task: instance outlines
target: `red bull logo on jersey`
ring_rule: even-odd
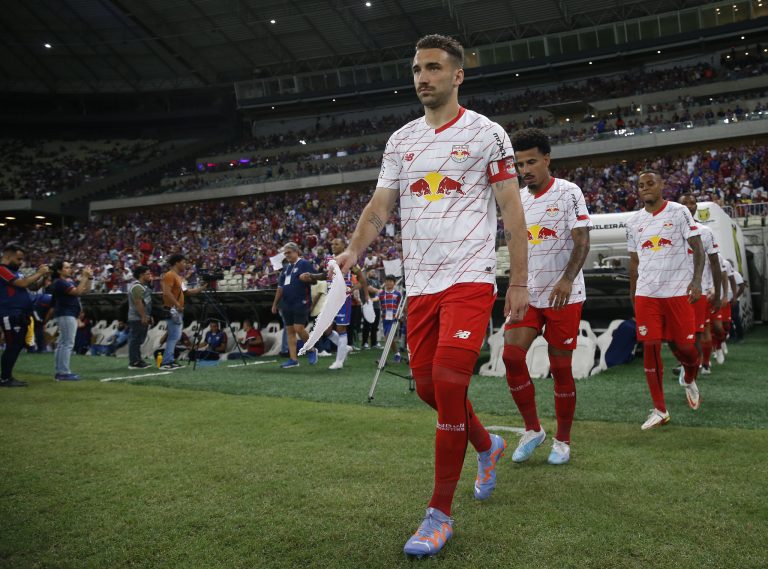
[[[450,154],[450,158],[455,162],[461,163],[468,159],[470,156],[469,146],[465,145],[453,145],[452,150]]]
[[[534,245],[540,244],[544,241],[558,239],[558,235],[556,231],[547,227],[536,224],[528,227],[528,238],[529,244]]]
[[[669,247],[673,245],[673,241],[660,236],[656,235],[651,237],[647,240],[642,243],[640,247],[641,250],[647,250],[658,251],[666,247]]]
[[[459,182],[436,172],[431,172],[413,183],[409,186],[413,196],[418,197],[423,197],[430,202],[438,201],[444,197],[450,195],[453,191],[457,192],[461,195],[465,195],[465,192],[461,189],[463,185]]]
[[[546,211],[547,215],[551,217],[555,217],[560,211],[560,210],[556,203],[552,203],[547,207]]]

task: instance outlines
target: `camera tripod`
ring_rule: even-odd
[[[373,399],[380,375],[387,363],[387,359],[396,337],[407,302],[407,299],[404,294],[395,314],[395,319],[390,330],[377,365],[377,369],[370,388],[368,397],[369,404]],[[403,375],[389,370],[384,370],[390,374],[399,377],[408,381],[409,387],[409,391],[415,391],[415,383],[410,372],[408,376]]]
[[[236,336],[235,331],[227,315],[226,310],[213,296],[216,293],[209,291],[202,291],[200,295],[203,300],[203,305],[200,316],[198,320],[189,354],[195,354],[195,358],[192,370],[196,370],[198,360],[197,353],[202,337],[202,331],[206,322],[210,320],[217,320],[216,315],[219,321],[226,325],[221,328],[227,328],[231,334],[243,365],[247,365],[247,360],[241,348]]]

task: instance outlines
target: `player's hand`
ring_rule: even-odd
[[[357,260],[357,255],[348,249],[337,255],[334,259],[343,273],[350,271],[355,264]]]
[[[687,288],[688,302],[692,304],[696,303],[700,299],[702,292],[700,284],[697,284],[692,281]]]
[[[503,313],[507,321],[512,323],[521,321],[524,317],[527,311],[529,303],[529,295],[527,287],[509,286],[506,293],[504,311]]]
[[[714,295],[713,296],[709,301],[710,305],[712,308],[711,312],[713,313],[718,311],[721,307],[721,301],[719,297],[715,298]]]
[[[571,295],[572,287],[572,282],[565,278],[561,278],[555,285],[549,297],[548,302],[550,307],[555,310],[559,310],[563,308],[567,305]]]
[[[312,278],[310,273],[308,272],[304,272],[306,273],[302,273],[299,277],[299,280],[306,283],[310,283],[312,282]]]
[[[141,324],[144,326],[148,326],[149,324],[149,319],[147,316],[143,316],[141,319]]]

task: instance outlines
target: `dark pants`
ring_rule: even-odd
[[[372,348],[377,342],[377,336],[381,313],[379,303],[373,303],[375,319],[373,323],[369,323],[367,320],[363,319],[363,325],[362,340],[363,344],[368,343]]]
[[[362,309],[360,305],[353,304],[352,308],[350,325],[348,327],[347,332],[350,346],[357,342],[360,334],[361,323],[363,319],[362,316]]]
[[[147,336],[148,326],[143,325],[140,321],[129,321],[128,325],[130,333],[129,340],[129,364],[140,362],[142,361],[141,352],[141,347]]]
[[[8,316],[0,315],[0,321],[5,339],[5,348],[0,359],[0,380],[7,380],[11,378],[14,367],[19,355],[25,346],[25,339],[29,322],[29,316]]]
[[[732,306],[732,314],[731,316],[734,330],[733,331],[734,338],[738,341],[742,340],[744,336],[744,332],[741,318],[740,313],[740,304],[737,300]]]

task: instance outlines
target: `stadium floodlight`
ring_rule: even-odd
[[[45,218],[45,216],[40,215],[36,215],[35,218],[36,219],[44,220]]]
[[[369,1],[366,1],[365,4],[365,6],[370,8],[372,5],[373,4]]]
[[[16,217],[10,216],[5,216],[5,219],[11,221],[12,221],[16,220]]]
[[[272,25],[276,24],[276,20],[275,19],[271,19],[270,22],[270,24],[274,24]]]
[[[48,43],[45,43],[43,44],[46,49],[52,49],[52,44]]]

